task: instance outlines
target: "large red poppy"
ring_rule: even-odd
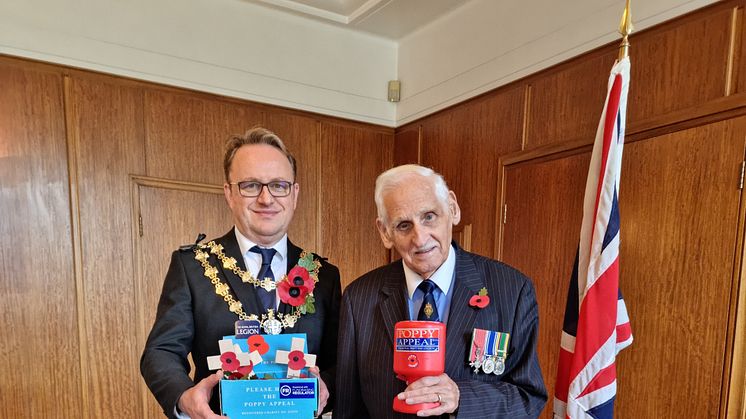
[[[288,276],[288,281],[294,286],[303,286],[307,289],[309,293],[313,291],[315,287],[315,283],[311,277],[308,270],[300,266],[296,266],[291,269],[287,276]]]
[[[269,349],[269,347],[262,335],[252,335],[247,339],[248,349],[249,347],[249,352],[258,351],[261,356],[267,353]]]
[[[310,278],[308,271],[304,268],[296,266],[290,272],[286,280],[280,282],[277,287],[281,301],[292,306],[297,307],[305,303],[305,298],[313,289],[315,284]]]
[[[222,370],[231,372],[235,371],[239,368],[240,364],[235,353],[233,352],[226,352],[220,355],[220,359],[222,363]]]
[[[288,368],[294,370],[300,370],[305,367],[306,363],[304,356],[304,352],[299,350],[294,350],[296,351],[291,351],[288,355]]]

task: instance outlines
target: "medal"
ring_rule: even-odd
[[[495,361],[491,357],[485,359],[482,365],[482,369],[484,373],[489,374],[493,373],[495,370]]]
[[[474,348],[474,345],[472,341],[472,347],[474,351],[473,356],[470,356],[470,361],[471,361],[469,365],[474,368],[474,373],[478,373],[480,368],[481,368],[483,359],[481,352],[481,348],[478,347]]]
[[[504,372],[505,368],[505,366],[503,358],[499,357],[497,357],[495,363],[494,375],[500,375]]]
[[[480,369],[487,374],[502,375],[505,371],[505,361],[507,358],[510,334],[503,332],[497,332],[480,329],[474,329],[472,337],[471,347],[469,357],[470,365],[477,374]]]
[[[281,333],[282,329],[282,323],[278,319],[273,318],[265,320],[262,324],[262,327],[266,334],[273,335],[277,335]]]

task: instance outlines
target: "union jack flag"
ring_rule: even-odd
[[[619,261],[620,223],[618,205],[618,197],[625,127],[630,65],[629,58],[625,57],[614,64],[609,78],[607,98],[596,135],[586,185],[580,239],[568,293],[561,343],[554,402],[554,418],[613,419],[613,404],[616,393],[616,379],[615,358],[619,351],[632,343],[632,336],[626,307],[619,288]]]

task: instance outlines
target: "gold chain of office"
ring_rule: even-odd
[[[271,309],[267,310],[266,314],[261,314],[261,319],[256,314],[246,314],[240,301],[236,300],[231,293],[229,286],[221,281],[217,276],[218,270],[208,262],[209,256],[205,250],[209,248],[210,253],[216,256],[221,262],[224,268],[229,269],[241,278],[243,282],[251,284],[255,287],[261,287],[269,291],[276,289],[276,283],[267,277],[260,281],[247,272],[238,267],[235,258],[227,257],[223,252],[223,246],[212,241],[206,245],[198,245],[194,247],[195,259],[200,262],[204,270],[204,274],[215,288],[215,293],[223,298],[228,305],[229,310],[235,314],[242,320],[259,320],[263,326],[266,323],[281,323],[281,328],[292,328],[302,314],[298,307],[293,307],[292,314],[278,313]],[[309,276],[313,279],[314,283],[318,283],[318,271],[321,265],[318,260],[314,260],[314,269],[309,270]],[[304,259],[309,254],[303,249],[300,259]],[[288,275],[284,275],[281,281],[286,279]]]

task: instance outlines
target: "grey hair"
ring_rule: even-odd
[[[376,181],[374,198],[376,203],[378,219],[384,223],[388,223],[388,216],[387,211],[383,202],[384,194],[405,182],[413,176],[420,176],[426,178],[432,179],[437,199],[446,207],[448,203],[449,189],[442,175],[429,168],[414,164],[407,164],[392,168],[379,175]]]

